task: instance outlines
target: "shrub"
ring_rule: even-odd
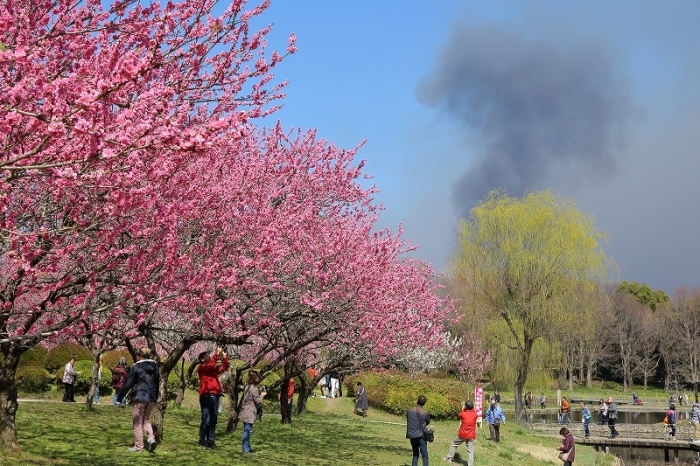
[[[426,407],[434,418],[448,418],[455,417],[460,410],[464,400],[470,397],[473,392],[473,387],[443,374],[420,375],[414,376],[406,373],[389,371],[391,372],[367,372],[351,376],[345,379],[344,383],[349,396],[354,396],[356,389],[356,382],[360,380],[367,391],[369,405],[382,409],[398,415],[403,415],[408,408],[415,405],[418,395],[423,394],[427,399]]]
[[[183,370],[183,366],[179,364],[170,372],[167,383],[167,390],[169,393],[173,393],[177,391],[179,387],[181,381],[180,376]],[[190,380],[188,382],[188,387],[198,391],[199,387],[199,379],[197,370],[195,369],[192,373]],[[186,362],[184,365],[184,373],[186,374],[192,364]]]
[[[105,352],[102,357],[103,366],[107,367],[111,369],[117,366],[120,358],[124,357],[129,365],[133,365],[134,362],[132,357],[126,348],[119,349]]]
[[[278,371],[274,371],[267,374],[262,380],[259,384],[268,387],[268,394],[271,399],[275,399],[280,391],[280,385],[276,386],[274,385],[282,379],[282,374]]]
[[[33,366],[44,367],[48,351],[44,346],[40,345],[35,345],[20,356],[19,363],[19,367],[26,366]]]
[[[619,390],[619,386],[616,382],[612,381],[605,381],[602,383],[602,387],[603,389],[614,390]]]
[[[49,391],[54,377],[42,367],[28,365],[18,367],[15,376],[15,383],[19,391],[30,393],[39,393]]]
[[[93,361],[81,360],[75,362],[74,369],[79,373],[76,377],[74,384],[74,393],[80,395],[87,395],[90,389],[93,363]],[[99,383],[101,394],[107,394],[112,393],[111,380],[111,370],[106,367],[102,367],[102,374]],[[56,373],[56,383],[58,387],[63,388],[62,378],[64,373],[65,367],[61,367]]]
[[[45,367],[49,372],[54,373],[60,368],[65,368],[65,366],[71,357],[75,357],[77,361],[87,360],[92,362],[92,354],[90,350],[77,344],[68,342],[60,344],[51,349],[46,356]]]

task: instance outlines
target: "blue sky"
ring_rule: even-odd
[[[442,269],[455,245],[456,222],[492,188],[505,187],[510,195],[548,188],[576,201],[611,236],[607,251],[620,265],[620,280],[640,281],[670,294],[679,286],[700,286],[700,80],[700,1],[514,1],[274,0],[262,20],[273,25],[268,47],[284,51],[289,33],[297,33],[298,52],[275,69],[276,78],[290,80],[283,109],[275,115],[286,127],[317,128],[319,136],[345,148],[368,139],[358,155],[382,192],[376,197],[385,207],[379,225],[394,230],[402,223],[405,237],[421,247],[414,255]]]

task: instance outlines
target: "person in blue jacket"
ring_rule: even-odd
[[[506,419],[503,411],[500,406],[500,404],[493,400],[492,400],[489,408],[486,412],[486,421],[489,426],[490,434],[490,440],[493,440],[500,443],[500,424],[505,424]]]

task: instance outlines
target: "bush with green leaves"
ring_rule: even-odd
[[[167,391],[170,393],[175,393],[180,386],[182,373],[187,374],[187,373],[192,363],[185,362],[184,364],[179,364],[170,372],[167,383]],[[195,390],[199,390],[199,378],[197,370],[194,369],[188,382],[188,387]]]
[[[604,389],[611,390],[619,390],[619,384],[613,381],[604,381],[602,384],[602,388]]]
[[[44,367],[50,372],[53,373],[65,367],[71,357],[75,357],[76,361],[80,361],[85,360],[92,361],[93,358],[90,350],[75,343],[67,342],[69,343],[62,343],[49,350],[46,359]]]
[[[91,384],[91,380],[93,364],[93,361],[80,360],[75,363],[74,368],[78,374],[74,382],[74,393],[80,395],[87,395]],[[103,367],[101,377],[99,382],[101,394],[107,394],[112,393],[111,378],[111,371],[108,367]],[[62,378],[63,378],[65,367],[61,367],[56,373],[56,383],[59,388],[63,388]]]
[[[47,370],[42,367],[31,365],[26,365],[17,367],[15,375],[15,383],[19,392],[30,393],[42,393],[50,390],[54,378]]]
[[[354,396],[356,391],[356,382],[361,381],[366,390],[370,406],[381,409],[397,415],[403,415],[408,408],[415,405],[419,395],[425,395],[427,399],[426,407],[433,418],[440,419],[456,417],[462,407],[462,402],[467,399],[473,399],[474,387],[444,374],[416,375],[395,371],[385,372],[366,372],[349,377],[344,380],[348,396]]]
[[[133,365],[134,362],[132,357],[129,352],[125,347],[120,349],[114,350],[103,353],[102,358],[103,366],[107,367],[111,369],[117,366],[119,361],[121,357],[124,357],[129,366]]]
[[[18,367],[31,366],[35,366],[43,368],[45,365],[46,359],[48,354],[48,350],[44,346],[40,345],[35,345],[20,356],[19,365]]]

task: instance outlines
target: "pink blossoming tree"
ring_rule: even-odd
[[[177,212],[187,204],[171,205],[162,212],[157,191],[178,168],[183,158],[195,156],[220,139],[235,140],[248,120],[275,111],[269,104],[282,96],[280,84],[273,87],[271,69],[284,57],[278,53],[266,54],[264,38],[269,28],[251,34],[248,20],[264,11],[268,3],[245,11],[243,1],[233,1],[220,15],[214,15],[216,1],[202,0],[144,6],[137,1],[117,1],[107,8],[97,0],[12,0],[0,6],[0,193],[0,306],[0,352],[0,448],[17,449],[14,415],[17,407],[13,381],[18,358],[25,349],[49,336],[77,332],[84,327],[76,324],[94,312],[111,313],[104,321],[107,326],[126,309],[142,308],[167,297],[169,275],[160,272],[173,267]],[[293,36],[286,51],[294,52]],[[146,246],[159,245],[158,252]]]

